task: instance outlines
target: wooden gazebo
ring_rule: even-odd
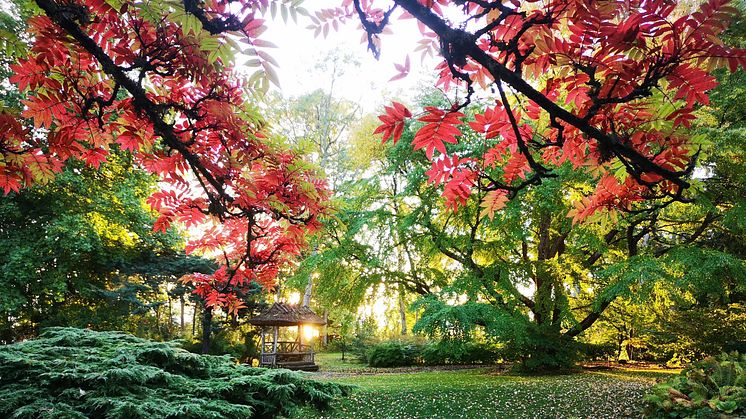
[[[249,320],[250,324],[261,327],[260,367],[276,367],[317,372],[318,368],[314,361],[314,353],[311,346],[303,343],[303,325],[310,325],[320,326],[327,324],[323,319],[306,306],[299,306],[282,303],[274,303],[268,310]],[[295,341],[279,341],[279,327],[297,327],[298,333]]]

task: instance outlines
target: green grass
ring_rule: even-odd
[[[558,376],[530,377],[496,374],[489,369],[379,374],[349,373],[361,369],[365,372],[364,366],[352,362],[342,363],[332,354],[325,354],[319,361],[323,372],[325,364],[327,373],[319,373],[319,378],[359,386],[351,395],[332,404],[332,410],[320,413],[304,410],[297,418],[511,418],[562,418],[579,417],[606,418],[639,417],[643,395],[656,379],[668,376],[676,371],[650,370],[620,370],[582,373]]]
[[[335,353],[323,352],[315,354],[315,363],[320,366],[320,371],[327,372],[349,372],[367,369],[369,368],[364,364],[359,362],[352,353],[346,353],[344,362],[341,357],[341,353]]]

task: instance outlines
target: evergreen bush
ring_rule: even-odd
[[[746,417],[746,356],[735,353],[728,355],[724,354],[718,357],[709,357],[691,365],[683,370],[680,375],[664,383],[656,385],[645,398],[646,404],[646,417],[655,418],[675,417],[680,418],[741,418]]]
[[[228,356],[197,355],[180,348],[173,342],[162,343],[152,342],[120,332],[100,332],[71,328],[49,328],[37,339],[0,347],[0,417],[19,418],[211,418],[226,418],[271,417],[291,414],[299,405],[307,404],[324,409],[332,399],[347,393],[347,388],[336,384],[311,380],[299,373],[281,369],[272,370],[253,368],[237,363]]]
[[[596,343],[578,342],[577,345],[580,358],[585,361],[604,361],[612,359],[616,359],[619,351],[618,345],[613,342]]]

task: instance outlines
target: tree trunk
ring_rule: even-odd
[[[163,337],[163,334],[161,328],[161,320],[160,305],[156,305],[154,309],[156,321],[156,332],[157,332],[159,336]]]
[[[182,336],[185,334],[185,301],[183,293],[179,298],[180,304],[180,332]]]
[[[309,307],[310,305],[312,295],[313,285],[313,275],[311,274],[308,279],[307,286],[306,286],[302,304],[305,307]]]
[[[403,288],[400,284],[399,289],[398,297],[399,308],[401,327],[401,335],[407,335],[408,329],[406,314],[406,305],[404,299]]]
[[[198,309],[198,305],[196,304],[194,304],[192,319],[192,337],[196,336],[196,322]]]
[[[534,322],[540,325],[551,322],[554,309],[554,300],[553,295],[554,285],[554,281],[551,273],[548,269],[545,262],[540,260],[536,264],[535,276],[534,280],[536,287],[534,298],[535,305],[533,309],[534,317]]]
[[[211,307],[205,307],[203,311],[202,328],[202,354],[208,354],[210,349],[211,343],[212,324],[213,314]]]
[[[167,294],[168,306],[168,318],[166,324],[166,332],[168,335],[167,339],[171,339],[173,335],[173,313],[172,300],[171,296]]]

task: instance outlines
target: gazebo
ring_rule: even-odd
[[[267,367],[276,367],[308,371],[317,371],[318,367],[314,361],[314,352],[310,345],[303,344],[303,334],[302,327],[306,325],[325,326],[325,321],[308,307],[292,305],[283,303],[274,303],[268,310],[249,320],[250,324],[261,327],[261,341],[260,366]],[[297,337],[295,341],[279,341],[279,327],[297,327]]]

